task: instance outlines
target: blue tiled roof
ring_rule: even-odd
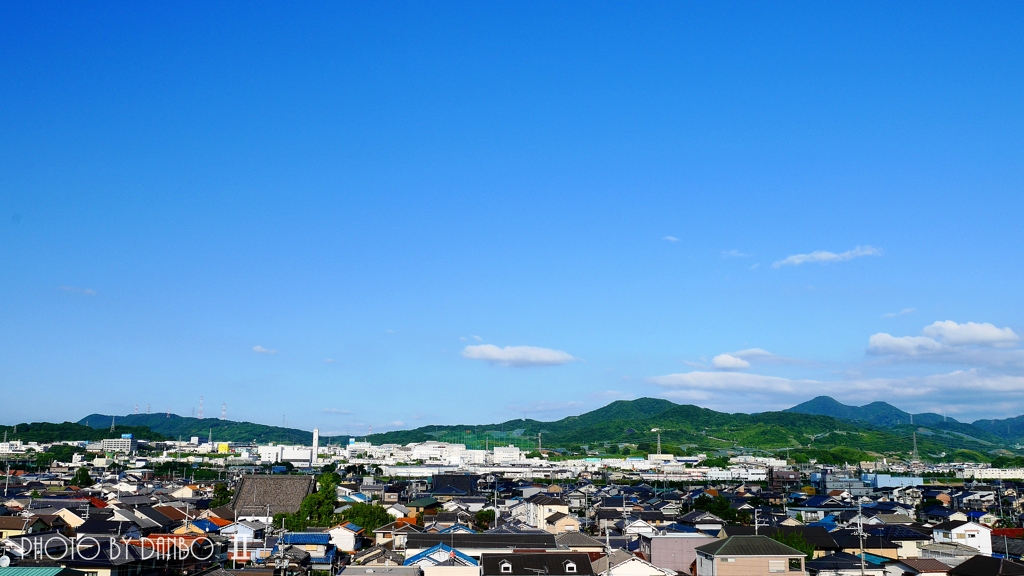
[[[298,544],[303,545],[307,544],[320,545],[327,545],[330,541],[330,534],[318,532],[291,532],[284,534],[280,539],[278,543],[288,545],[294,545]]]

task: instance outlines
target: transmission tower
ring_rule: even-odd
[[[115,426],[116,416],[112,416],[112,420],[110,430],[110,431],[112,434],[115,430]]]
[[[202,420],[204,417],[204,410],[203,406],[204,398],[205,397],[201,396],[199,406],[198,415],[198,419]]]
[[[222,403],[222,407],[220,419],[222,420],[226,420],[226,403]]]
[[[138,406],[137,402],[134,407],[134,414],[137,415],[139,414]]]

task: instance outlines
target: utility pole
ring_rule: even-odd
[[[860,562],[861,576],[865,576],[865,572],[866,568],[865,563],[864,540],[862,506],[861,502],[858,499],[858,532],[860,547]]]

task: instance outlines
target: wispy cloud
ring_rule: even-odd
[[[740,252],[739,250],[733,249],[732,250],[724,251],[721,254],[723,258],[741,258],[750,257],[754,254]]]
[[[772,264],[772,268],[779,268],[785,266],[798,266],[807,263],[827,263],[847,261],[855,258],[867,256],[881,256],[882,253],[880,249],[870,246],[858,246],[853,249],[839,254],[827,251],[816,251],[805,254],[797,254],[791,255],[784,259],[777,261]]]
[[[507,346],[503,348],[489,344],[466,346],[462,352],[462,356],[469,359],[480,360],[502,365],[519,367],[526,366],[548,366],[565,364],[578,359],[566,352],[553,349],[530,346]]]
[[[323,361],[323,362],[328,363],[334,363],[337,361],[332,358],[325,358]]]
[[[76,293],[88,296],[94,296],[98,294],[95,290],[88,288],[81,288],[70,286],[59,286],[60,290],[68,292]]]
[[[260,345],[255,345],[252,349],[255,353],[262,354],[275,354],[279,351],[275,349],[266,348]]]
[[[323,408],[322,412],[327,414],[344,415],[349,415],[353,413],[348,410],[339,409],[335,408]]]
[[[880,316],[883,318],[890,318],[912,314],[912,313],[916,312],[916,308],[905,308],[897,312],[887,313]]]
[[[403,427],[405,426],[405,422],[401,420],[395,420],[390,422],[391,427],[392,426],[399,427]]]
[[[680,240],[676,237],[668,235],[667,235],[662,238],[662,239],[666,241],[673,242],[677,242]]]
[[[473,335],[470,337],[476,341],[482,341],[482,337],[478,335]]]

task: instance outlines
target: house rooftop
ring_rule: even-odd
[[[730,536],[696,548],[697,552],[718,556],[770,556],[803,557],[804,553],[766,536]]]

